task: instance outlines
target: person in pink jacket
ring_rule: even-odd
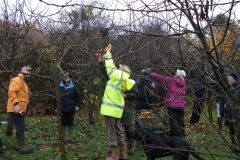
[[[170,136],[174,136],[185,137],[184,128],[184,110],[185,102],[184,98],[186,91],[186,83],[184,79],[186,76],[186,72],[183,70],[178,70],[177,68],[177,71],[174,77],[170,77],[161,75],[154,73],[149,73],[149,75],[152,79],[160,84],[164,87],[166,88],[166,94],[165,99],[164,106],[168,108],[169,119],[170,125]]]

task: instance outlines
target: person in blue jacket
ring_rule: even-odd
[[[62,80],[60,83],[60,89],[61,99],[60,97],[61,105],[61,111],[62,117],[61,115],[62,123],[62,128],[63,138],[66,143],[66,129],[68,126],[68,131],[69,141],[70,143],[74,143],[75,141],[72,136],[73,130],[74,120],[75,110],[76,112],[79,108],[80,102],[80,97],[79,92],[77,88],[74,84],[71,79],[71,75],[67,72],[65,72]]]

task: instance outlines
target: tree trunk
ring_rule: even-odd
[[[60,105],[60,96],[61,96],[59,91],[58,82],[56,82],[55,87],[56,85],[55,90],[57,102],[57,111],[58,123],[58,127],[59,139],[60,143],[61,159],[63,160],[67,160],[66,155],[65,146],[65,142],[63,138],[62,129],[62,125],[61,112],[61,108],[59,107]]]
[[[94,111],[94,107],[93,104],[89,106],[89,123],[91,124],[95,124],[94,116],[93,112],[94,113],[93,109]]]

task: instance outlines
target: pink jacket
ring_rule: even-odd
[[[155,73],[151,73],[149,74],[152,79],[161,84],[166,88],[166,95],[164,105],[167,107],[175,109],[180,109],[180,110],[184,109],[184,105],[185,101],[184,98],[186,91],[186,83],[183,79],[178,76],[171,77],[163,76]]]

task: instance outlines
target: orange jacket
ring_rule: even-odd
[[[8,97],[9,95],[7,107],[7,112],[14,112],[14,104],[17,103],[19,104],[20,108],[23,113],[26,113],[27,107],[29,103],[29,89],[26,82],[24,80],[24,75],[21,73],[20,73],[17,75],[19,76],[12,79],[11,79],[8,92]]]

